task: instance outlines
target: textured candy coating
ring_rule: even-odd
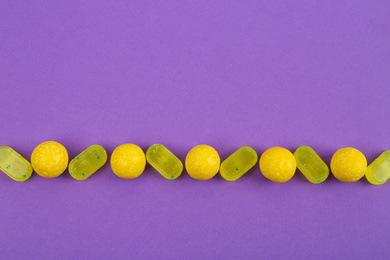
[[[367,167],[366,174],[365,174],[368,181],[372,184],[378,185],[386,183],[389,180],[390,176],[390,150],[384,152]]]
[[[274,182],[281,183],[290,180],[293,176],[296,170],[296,162],[295,158],[292,153],[288,150],[284,148],[280,147],[274,147],[265,151],[262,155],[260,159],[260,169],[263,175],[268,179]]]
[[[111,156],[111,167],[113,171],[118,177],[126,179],[131,179],[136,178],[142,174],[145,168],[146,162],[145,154],[142,149],[138,146],[134,144],[123,144],[115,148]]]
[[[67,151],[64,146],[57,142],[53,141],[49,141],[39,144],[33,151],[31,157],[31,163],[32,167],[37,174],[43,177],[48,178],[52,178],[56,177],[60,175],[64,172],[68,165],[68,155]]]
[[[326,180],[329,175],[329,168],[325,163],[311,147],[305,146],[301,146],[295,151],[294,156],[297,163],[297,167],[308,180],[312,183],[317,184],[322,182]]]
[[[206,180],[210,179],[216,175],[219,169],[220,165],[220,158],[217,152],[213,147],[206,145],[198,145],[191,149],[187,155],[185,162],[185,166],[188,173],[192,178],[199,180]]]
[[[334,176],[339,180],[343,182],[354,182],[360,179],[365,175],[367,167],[367,161],[364,155],[358,150],[350,147],[345,147],[347,148],[342,148],[335,152],[332,158],[331,163],[331,170]]]
[[[181,161],[170,151],[164,146],[160,144],[155,144],[150,146],[146,153],[146,158],[148,163],[155,169],[164,177],[167,179],[175,179],[180,176],[183,170],[183,165]]]
[[[105,164],[107,160],[107,154],[105,150],[102,146],[98,145],[92,145],[87,148],[71,161],[68,168],[70,175],[77,180],[84,180],[88,178]]]
[[[220,169],[220,173],[223,178],[228,181],[235,181],[243,175],[253,167],[257,162],[258,157],[256,152],[250,147],[246,146],[239,149],[222,162]]]
[[[31,165],[28,161],[15,151],[11,148],[3,145],[0,149],[0,169],[15,181],[22,182],[30,178],[32,174],[32,169]]]

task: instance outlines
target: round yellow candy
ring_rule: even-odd
[[[268,179],[274,182],[281,183],[289,181],[295,173],[296,169],[296,162],[295,158],[292,153],[288,150],[284,148],[280,147],[272,147],[264,152],[261,157],[259,163],[260,169],[263,175]]]
[[[68,155],[67,151],[65,147],[59,143],[54,141],[48,141],[40,144],[33,150],[31,157],[31,164],[35,172],[39,175],[46,178],[52,178],[56,177],[60,175],[64,172],[68,165]]]
[[[219,170],[220,164],[220,158],[217,152],[213,147],[206,145],[198,145],[191,149],[187,155],[185,162],[185,166],[188,173],[192,178],[199,180],[206,180],[210,179],[216,175]]]
[[[111,156],[111,167],[114,173],[119,177],[126,179],[131,179],[136,178],[142,174],[145,168],[146,163],[146,159],[145,154],[142,149],[138,146],[134,144],[123,144],[115,148]]]
[[[346,148],[342,148],[335,152],[331,160],[331,170],[334,176],[339,180],[343,182],[354,182],[362,178],[366,172],[367,166],[367,161],[364,155],[358,150],[354,148],[348,147]]]

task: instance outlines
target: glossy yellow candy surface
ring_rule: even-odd
[[[2,146],[0,149],[0,169],[15,181],[22,182],[30,178],[32,172],[32,168],[29,162],[11,148],[10,147]]]
[[[88,178],[105,164],[107,160],[107,154],[105,150],[102,146],[98,145],[92,145],[87,148],[70,162],[68,169],[71,176],[77,180],[84,180]]]
[[[354,182],[362,178],[366,172],[367,166],[367,161],[364,155],[358,150],[350,147],[345,147],[347,148],[342,148],[337,151],[333,156],[331,162],[331,170],[334,176],[339,180],[345,182]]]
[[[367,167],[366,174],[365,174],[368,181],[372,184],[379,185],[379,184],[383,184],[389,180],[390,176],[390,150],[384,152]]]
[[[316,184],[325,181],[329,175],[329,168],[313,149],[307,146],[301,146],[295,151],[294,156],[297,163],[297,167],[307,179],[311,182]]]
[[[154,144],[147,150],[146,154],[146,158],[149,164],[155,169],[164,177],[167,179],[175,179],[180,176],[183,170],[183,165],[181,161],[170,151],[164,146],[160,144]]]
[[[220,169],[220,173],[222,177],[226,180],[231,181],[235,181],[243,175],[253,167],[257,162],[258,157],[256,152],[250,147],[242,147],[235,152],[222,162]]]
[[[198,145],[191,149],[187,155],[185,162],[185,166],[188,173],[192,178],[199,180],[206,180],[210,179],[216,175],[219,169],[220,165],[220,158],[217,152],[213,147],[206,145]]]
[[[132,179],[137,177],[142,174],[145,168],[146,162],[145,154],[140,147],[134,144],[124,144],[117,147],[113,152],[111,156],[111,167],[113,171],[118,177],[126,179]]]
[[[260,169],[263,175],[268,179],[274,182],[281,183],[290,180],[293,176],[296,170],[296,161],[292,153],[288,150],[284,148],[280,147],[274,147],[265,151],[262,155],[260,159]]]
[[[64,172],[68,165],[68,155],[67,151],[64,146],[57,142],[52,141],[48,141],[40,144],[33,150],[31,157],[31,164],[35,172],[39,175],[46,178],[52,178],[56,177],[60,175]]]

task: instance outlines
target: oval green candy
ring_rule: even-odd
[[[295,151],[294,156],[297,163],[297,167],[308,180],[312,183],[316,184],[320,183],[324,181],[328,178],[329,174],[329,168],[325,163],[319,156],[311,147],[305,146],[301,146]]]
[[[105,150],[102,146],[98,145],[92,145],[87,148],[70,162],[68,169],[70,174],[74,179],[79,180],[85,180],[93,174],[105,164],[107,160],[107,154]]]
[[[164,146],[160,144],[154,144],[147,149],[146,156],[147,162],[163,176],[167,179],[174,179],[178,178],[181,174],[183,170],[183,165],[181,161],[169,150]]]
[[[0,149],[0,169],[15,181],[22,182],[30,178],[32,174],[32,169],[31,165],[28,161],[15,151],[11,148],[3,145]]]
[[[365,174],[368,181],[372,184],[379,185],[379,184],[383,184],[389,180],[390,176],[390,150],[384,152],[367,167],[366,174]]]
[[[246,146],[239,149],[222,162],[220,169],[220,173],[223,178],[228,181],[234,181],[241,177],[248,171],[257,163],[258,157],[256,151],[250,147]]]

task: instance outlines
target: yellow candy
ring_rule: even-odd
[[[39,144],[33,151],[31,157],[31,163],[32,167],[37,174],[43,177],[48,178],[52,178],[56,177],[60,175],[64,172],[67,167],[68,163],[68,155],[67,151],[63,145],[54,141],[49,141]]]
[[[281,183],[286,182],[292,178],[296,170],[296,162],[295,158],[292,153],[288,150],[284,148],[280,147],[274,147],[265,151],[262,155],[260,159],[260,169],[263,175],[268,179],[274,182]]]
[[[337,151],[333,156],[331,162],[331,170],[334,176],[339,180],[343,182],[354,182],[362,178],[366,172],[367,166],[367,161],[364,155],[358,150],[354,148],[348,147],[346,148],[342,148]]]
[[[185,162],[185,166],[188,173],[192,178],[200,180],[206,180],[210,179],[216,175],[219,169],[220,165],[220,158],[217,152],[213,147],[206,145],[198,145],[191,149],[187,155]]]
[[[114,173],[119,177],[126,179],[131,179],[136,178],[142,174],[145,168],[146,163],[146,159],[145,155],[143,151],[139,146],[132,144],[123,144],[114,149],[111,158],[111,167]]]

